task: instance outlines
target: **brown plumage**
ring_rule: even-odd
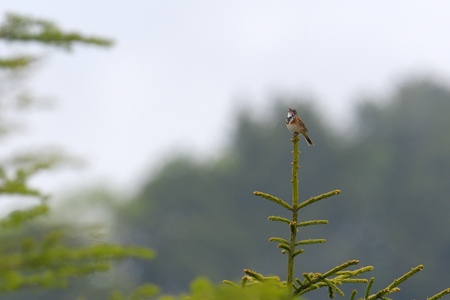
[[[310,145],[314,145],[314,142],[309,138],[308,134],[308,130],[304,123],[303,122],[299,117],[296,110],[294,109],[289,108],[286,120],[286,125],[289,131],[293,133],[294,134],[300,134],[304,136],[309,146]]]

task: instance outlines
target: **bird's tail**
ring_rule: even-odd
[[[305,138],[308,144],[308,146],[314,145],[314,142],[310,139],[308,135],[304,135]]]

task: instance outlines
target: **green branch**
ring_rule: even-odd
[[[264,280],[264,276],[261,274],[249,269],[244,269],[244,273],[250,277],[256,280],[257,281],[262,282]]]
[[[63,32],[58,26],[51,22],[44,20],[28,17],[21,16],[14,14],[7,14],[5,23],[0,28],[0,39],[11,41],[36,42],[63,48],[70,50],[74,43],[79,43],[100,46],[110,46],[113,44],[112,40],[93,36],[85,36],[75,32]]]
[[[303,202],[296,206],[294,206],[298,209],[300,209],[314,203],[319,201],[330,197],[336,195],[340,194],[342,192],[339,190],[335,190],[328,192],[315,197],[313,197]]]
[[[17,69],[28,66],[37,59],[31,56],[21,55],[20,56],[16,56],[8,58],[0,58],[0,68],[13,69]]]
[[[279,216],[272,216],[268,217],[268,220],[272,221],[276,221],[285,223],[290,224],[291,221],[289,219]]]
[[[289,242],[285,239],[277,237],[273,237],[269,238],[269,241],[274,242],[276,242],[284,244],[289,245]]]
[[[257,191],[256,190],[253,194],[257,196],[259,196],[269,200],[282,206],[289,210],[292,210],[292,207],[287,203],[281,199],[269,194]]]
[[[303,227],[313,225],[318,225],[327,224],[330,222],[327,220],[312,220],[308,221],[304,221],[297,224],[297,227]]]
[[[309,244],[326,243],[326,240],[324,239],[308,239],[306,240],[302,240],[295,243],[296,246],[301,245]]]
[[[368,283],[367,279],[361,278],[354,278],[354,277],[366,272],[372,271],[374,267],[368,266],[364,267],[353,271],[349,270],[342,271],[351,266],[359,263],[359,260],[350,260],[322,274],[318,273],[304,273],[303,276],[305,279],[303,282],[297,278],[296,282],[298,285],[294,291],[294,295],[301,295],[306,293],[312,290],[317,289],[323,287],[328,287],[330,293],[338,292],[340,295],[341,290],[337,290],[336,286],[341,284],[345,282],[358,283]],[[328,278],[332,276],[336,276],[333,278]]]
[[[393,281],[393,282],[386,288],[391,289],[398,286],[399,285],[410,277],[417,273],[418,272],[423,270],[423,265],[420,265],[412,269],[399,278]]]
[[[292,139],[293,147],[292,156],[293,154],[292,169],[291,177],[292,191],[292,208],[292,217],[290,225],[290,233],[289,248],[287,262],[287,274],[286,278],[287,286],[290,293],[292,287],[294,283],[294,257],[302,252],[295,251],[296,245],[297,226],[298,220],[298,211],[297,207],[298,203],[298,180],[297,175],[299,167],[299,153],[298,145],[299,139],[298,134],[294,134]]]
[[[14,211],[4,218],[0,220],[0,228],[4,228],[17,227],[21,225],[28,220],[32,220],[41,215],[47,214],[49,210],[48,206],[44,204],[41,204],[28,209]]]
[[[380,290],[376,293],[371,295],[368,297],[366,297],[367,300],[371,300],[380,299],[386,295],[400,291],[398,287],[401,283],[408,279],[415,274],[423,269],[423,265],[416,266],[418,267],[413,268],[402,276],[394,281],[384,289]],[[368,292],[369,288],[369,286],[367,291],[366,289],[366,295]]]
[[[292,155],[293,153],[292,171],[291,177],[292,191],[292,207],[296,207],[298,203],[299,196],[298,195],[298,179],[297,174],[298,176],[299,162],[299,156],[300,152],[298,146],[299,139],[298,134],[294,134],[294,135],[291,141],[293,142],[293,148]]]
[[[348,261],[324,273],[323,273],[322,277],[327,277],[333,275],[342,270],[349,267],[350,266],[358,264],[360,262],[357,260],[351,260],[349,261]]]
[[[450,294],[450,288],[449,288],[447,289],[446,289],[438,293],[431,297],[427,298],[427,300],[436,300],[441,298],[445,295]]]
[[[367,299],[369,297],[370,293],[370,289],[371,289],[375,279],[374,278],[373,276],[369,281],[366,289],[365,296],[364,298]]]

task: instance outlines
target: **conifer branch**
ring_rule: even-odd
[[[445,295],[450,294],[450,288],[449,288],[447,289],[446,289],[436,294],[431,297],[427,298],[427,300],[436,300],[441,298]]]
[[[414,268],[413,268],[408,272],[399,278],[394,280],[390,285],[383,289],[378,291],[378,292],[367,297],[365,298],[368,300],[373,300],[381,298],[385,296],[386,295],[400,291],[398,287],[400,284],[415,274],[423,269],[423,265],[420,265]]]
[[[354,289],[351,294],[350,300],[354,300],[357,293],[356,289],[355,291]]]
[[[340,194],[342,192],[339,190],[335,190],[328,192],[315,197],[310,198],[294,207],[298,208],[296,209],[300,209],[316,202],[330,197],[336,195]]]
[[[279,216],[272,216],[268,217],[268,220],[273,221],[283,222],[289,224],[290,224],[291,221],[289,219]]]
[[[396,287],[409,278],[418,272],[423,270],[423,265],[418,265],[417,267],[413,268],[408,272],[399,278],[393,281],[387,288],[390,289]]]
[[[284,254],[285,253],[289,253],[287,254],[291,253],[291,248],[290,248],[288,243],[287,245],[285,244],[281,243],[277,245],[278,248],[282,248],[283,249],[282,253]]]
[[[300,245],[309,244],[326,243],[326,240],[324,239],[308,239],[306,240],[302,240],[295,243],[296,246]]]
[[[366,267],[362,267],[356,270],[350,271],[340,271],[336,272],[336,275],[353,276],[355,276],[364,273],[368,272],[373,271],[374,267],[372,266],[364,266]],[[367,283],[367,280],[366,281]]]
[[[29,66],[29,65],[36,60],[34,57],[30,56],[19,55],[21,56],[16,56],[8,58],[0,58],[0,68],[13,69],[17,69]]]
[[[249,269],[244,269],[244,273],[248,275],[250,277],[260,282],[262,282],[264,280],[264,276],[261,274]]]
[[[294,260],[295,256],[303,252],[295,251],[296,245],[297,226],[298,220],[298,207],[297,209],[298,201],[298,182],[297,175],[299,167],[299,156],[300,152],[298,148],[298,144],[299,140],[298,134],[294,134],[291,140],[293,144],[293,149],[292,153],[293,157],[292,166],[291,180],[292,188],[292,217],[290,225],[291,228],[290,233],[289,248],[287,260],[287,273],[286,277],[287,287],[289,288],[289,292],[291,292],[291,288],[294,283]]]
[[[293,143],[293,148],[292,155],[293,153],[292,170],[291,178],[292,190],[292,207],[295,208],[297,207],[299,197],[298,192],[298,178],[299,160],[299,156],[300,152],[298,148],[298,144],[299,140],[298,134],[294,134],[293,138],[291,140]],[[297,219],[293,220],[293,221],[297,222]]]
[[[296,282],[300,285],[294,291],[294,295],[301,295],[312,290],[320,288],[326,286],[331,287],[335,291],[333,287],[334,286],[342,284],[343,282],[362,283],[366,283],[368,280],[361,278],[353,278],[356,276],[364,272],[370,271],[374,268],[370,267],[365,267],[352,271],[341,271],[352,265],[356,265],[360,262],[356,260],[350,260],[322,274],[318,273],[304,273],[303,276],[305,279],[302,283],[300,279],[296,279]],[[338,275],[333,278],[328,278],[335,275]]]
[[[295,257],[300,254],[304,252],[304,249],[299,249],[295,251],[294,252],[292,255],[292,257]]]
[[[364,296],[366,300],[369,297],[370,293],[370,291],[374,282],[374,277],[373,277],[370,279],[365,292],[365,296]]]
[[[322,278],[323,282],[328,285],[329,289],[329,292],[330,298],[334,298],[333,293],[333,291],[336,291],[342,298],[344,295],[343,291],[338,288],[336,283],[331,280],[330,280],[326,278]]]
[[[37,189],[33,189],[28,187],[25,183],[16,181],[5,181],[1,187],[0,185],[0,194],[19,194],[29,196],[37,197],[41,197],[43,195]]]
[[[225,284],[238,288],[240,288],[238,287],[240,286],[235,283],[229,280],[223,280],[222,282]]]
[[[335,278],[340,281],[342,283],[367,283],[368,281],[367,279],[363,278],[344,278],[342,279],[338,277]]]
[[[0,293],[17,291],[21,289],[60,287],[67,286],[70,277],[87,275],[96,272],[103,272],[109,270],[112,262],[131,257],[150,259],[154,257],[154,252],[147,248],[109,244],[94,243],[88,246],[75,246],[71,238],[65,239],[61,228],[64,224],[30,224],[31,230],[24,226],[49,212],[49,208],[44,202],[50,197],[44,194],[28,185],[31,178],[38,173],[44,170],[53,169],[62,162],[68,162],[67,157],[58,152],[48,150],[34,151],[25,147],[28,153],[20,154],[9,159],[0,161],[0,194],[27,196],[37,197],[42,203],[30,208],[16,210],[0,220],[0,228],[2,232],[0,246]],[[27,42],[38,43],[70,50],[74,44],[88,44],[100,46],[110,46],[113,41],[93,36],[86,36],[73,32],[63,32],[54,24],[47,21],[10,14],[0,26],[0,42]],[[13,55],[6,57],[0,57],[0,69],[13,70],[24,69],[39,58],[31,55]],[[1,108],[14,109],[26,108],[34,101],[26,92],[13,92],[11,101],[9,95]],[[155,294],[156,288],[150,285],[144,285],[131,294],[131,299]],[[0,117],[0,136],[9,131],[9,123]]]
[[[76,43],[90,44],[100,46],[110,46],[113,44],[112,40],[93,36],[85,36],[75,32],[63,32],[58,26],[51,22],[44,20],[28,17],[21,16],[14,14],[7,14],[5,23],[0,28],[0,39],[11,41],[21,41],[26,42],[30,41],[42,43],[59,47],[70,50],[73,44]]]
[[[48,205],[41,204],[25,210],[20,210],[14,211],[7,216],[7,217],[0,220],[0,228],[7,228],[16,227],[21,225],[25,222],[33,219],[41,215],[48,213],[49,209]]]
[[[278,237],[271,237],[270,239],[269,237],[269,242],[276,242],[280,243],[276,246],[279,248],[283,249],[282,253],[289,253],[291,250],[289,246],[289,242],[286,240],[282,238]]]
[[[359,261],[357,260],[350,260],[328,271],[323,274],[323,277],[327,277],[333,275],[342,270],[352,265],[355,265],[359,263]]]
[[[278,237],[273,237],[269,238],[269,241],[273,242],[277,242],[287,245],[289,245],[289,242],[285,239]]]
[[[304,221],[297,224],[297,227],[303,227],[313,225],[318,225],[327,224],[330,222],[327,220],[312,220],[308,221]]]
[[[243,276],[242,280],[241,281],[241,287],[245,287],[247,283],[250,279],[250,277],[248,276]]]
[[[292,210],[292,207],[287,203],[281,199],[269,194],[257,191],[256,190],[253,194],[257,196],[259,196],[269,200],[282,206],[289,210]]]

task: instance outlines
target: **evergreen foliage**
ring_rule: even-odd
[[[12,14],[7,14],[5,22],[0,27],[0,39],[9,42],[30,42],[43,44],[46,46],[52,46],[61,48],[67,50],[71,50],[73,45],[77,44],[101,46],[111,46],[113,42],[109,39],[93,36],[88,36],[80,34],[76,32],[67,32],[62,30],[55,24],[46,20]],[[23,55],[0,59],[0,67],[7,68],[16,68],[28,66],[30,62],[34,61],[33,56]]]
[[[328,296],[331,300],[337,294],[343,298],[345,294],[339,286],[350,283],[368,283],[363,298],[358,298],[363,300],[386,299],[386,296],[400,291],[398,286],[416,273],[423,269],[422,264],[416,267],[399,278],[394,280],[391,284],[375,293],[370,295],[374,280],[373,276],[370,280],[358,276],[374,269],[371,265],[354,270],[347,270],[351,266],[356,265],[360,262],[356,260],[351,260],[335,267],[323,273],[302,273],[303,279],[295,278],[294,265],[294,261],[298,254],[302,254],[305,250],[296,248],[301,245],[320,243],[324,243],[325,239],[309,239],[297,241],[297,235],[301,226],[298,220],[300,211],[307,206],[341,193],[336,190],[313,197],[299,203],[298,171],[299,167],[299,137],[298,133],[294,133],[292,140],[293,144],[293,155],[291,180],[292,188],[292,204],[289,204],[281,199],[271,195],[259,192],[254,192],[254,194],[277,204],[292,213],[291,219],[275,216],[268,217],[272,221],[279,221],[288,225],[290,234],[289,240],[278,237],[273,237],[268,240],[279,242],[278,247],[282,249],[282,253],[287,255],[287,270],[286,281],[281,281],[277,276],[266,277],[251,270],[243,270],[246,274],[241,281],[242,288],[246,288],[247,284],[253,282],[264,282],[269,280],[278,283],[280,289],[285,289],[288,297],[299,296],[324,287],[328,289]],[[445,294],[450,293],[450,289],[447,289],[430,298],[437,299]],[[310,225],[318,225],[320,220],[305,221]],[[352,290],[351,299],[354,300],[357,293],[357,290]],[[230,284],[230,280],[224,282]]]
[[[352,130],[342,134],[327,127],[308,103],[312,99],[296,99],[289,103],[281,98],[275,99],[270,113],[255,120],[249,112],[241,112],[237,120],[236,132],[228,148],[219,159],[199,162],[187,156],[175,158],[150,179],[139,197],[122,212],[121,225],[128,224],[129,228],[123,235],[128,243],[136,238],[157,250],[160,254],[151,269],[143,267],[143,280],[153,280],[165,290],[183,290],[194,276],[205,275],[216,281],[226,278],[241,278],[237,270],[247,268],[281,277],[285,273],[283,260],[267,246],[267,237],[283,235],[282,226],[271,226],[264,221],[269,215],[282,220],[283,207],[249,200],[251,190],[275,191],[280,199],[289,199],[288,188],[290,177],[286,169],[290,162],[288,155],[291,150],[283,133],[288,134],[282,121],[286,107],[297,107],[317,146],[303,149],[304,158],[300,174],[301,194],[308,198],[332,186],[341,188],[343,200],[308,206],[306,213],[321,224],[330,223],[320,234],[333,245],[331,250],[324,245],[311,252],[306,251],[299,259],[303,270],[330,270],[337,261],[346,261],[357,258],[365,264],[375,265],[373,291],[381,290],[392,283],[388,279],[397,277],[414,266],[423,264],[426,270],[403,283],[402,293],[395,295],[396,299],[423,299],[432,291],[448,287],[449,242],[448,235],[440,229],[450,226],[446,215],[449,208],[447,179],[450,175],[449,136],[450,91],[446,86],[427,79],[416,79],[405,82],[378,104],[370,98],[362,100],[356,112],[357,119],[351,124]],[[301,239],[308,239],[319,230],[310,226]]]
[[[74,160],[60,151],[44,150],[38,151],[28,151],[21,153],[15,153],[0,160],[0,196],[4,198],[11,197],[33,199],[35,204],[27,208],[14,211],[0,220],[0,295],[8,295],[10,300],[13,292],[41,288],[66,287],[72,278],[109,270],[113,262],[132,257],[143,259],[151,259],[154,255],[153,251],[144,247],[124,246],[114,244],[100,243],[88,245],[75,245],[68,240],[62,226],[47,226],[41,221],[49,212],[48,195],[30,185],[30,180],[43,171],[52,169],[59,165],[71,162]],[[10,14],[4,24],[0,26],[0,42],[18,41],[39,43],[70,49],[74,43],[108,46],[112,43],[106,39],[85,36],[75,33],[66,33],[50,22],[42,20]],[[10,72],[26,71],[37,58],[30,55],[0,58],[0,71],[5,80],[12,79]],[[4,121],[9,109],[20,108],[24,99],[14,93],[8,98],[6,93],[1,93],[0,98],[0,107],[1,133],[5,134],[9,133],[9,124]],[[144,286],[135,291],[140,295],[149,293]]]

